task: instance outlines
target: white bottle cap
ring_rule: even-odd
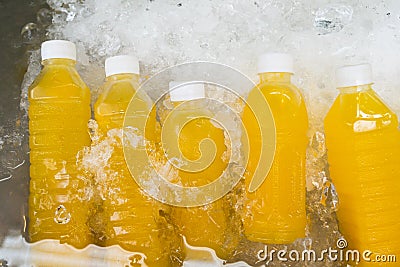
[[[75,44],[69,41],[61,40],[49,40],[51,41],[46,41],[42,43],[41,48],[41,54],[42,60],[50,59],[55,58],[60,58],[76,60],[76,48]]]
[[[336,84],[338,88],[345,87],[364,85],[373,83],[372,78],[372,72],[371,65],[367,63],[367,64],[350,65],[341,67],[336,70]]]
[[[171,81],[169,84],[169,92],[171,101],[175,102],[178,101],[185,101],[203,98],[205,97],[205,90],[204,85],[202,82],[198,82],[194,81],[186,82]]]
[[[105,64],[105,69],[106,77],[117,74],[129,73],[134,74],[139,74],[139,63],[137,59],[133,56],[125,55],[121,55],[112,57],[106,59]]]
[[[273,72],[280,72],[293,73],[293,59],[291,55],[290,54],[280,53],[265,53],[267,54],[262,54],[258,59],[257,70],[260,75],[260,73]]]

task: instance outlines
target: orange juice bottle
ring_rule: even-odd
[[[119,245],[126,250],[145,254],[146,258],[145,262],[149,266],[168,266],[166,250],[160,239],[161,234],[157,221],[159,211],[156,206],[155,200],[143,193],[131,175],[125,161],[123,149],[122,140],[114,145],[112,155],[108,162],[108,168],[105,192],[102,192],[104,216],[107,223],[105,230],[107,238],[106,245]],[[152,101],[146,93],[139,91],[139,64],[135,57],[124,55],[108,58],[105,63],[106,79],[94,108],[95,118],[98,123],[100,131],[105,135],[112,129],[122,131],[125,115],[129,117],[130,123],[138,123],[137,128],[141,130],[140,124],[146,125],[146,119],[150,119],[146,131],[146,137],[150,142],[155,140],[155,125],[156,121],[155,114],[152,110]],[[125,114],[131,100],[133,107],[129,114]]]
[[[204,100],[205,96],[205,89],[203,84],[186,82],[170,82],[170,99],[175,108],[167,115],[170,116],[169,121],[173,123],[173,127],[163,124],[163,130],[167,128],[171,129],[162,141],[167,155],[170,153],[166,144],[173,144],[177,139],[180,152],[185,162],[198,161],[199,165],[205,165],[196,170],[188,168],[183,165],[178,172],[178,181],[185,187],[199,187],[210,183],[218,178],[227,167],[227,163],[221,158],[226,149],[224,131],[223,129],[215,126],[211,121],[212,113],[207,109],[207,105]],[[197,207],[174,207],[172,212],[175,223],[178,227],[189,245],[200,247],[208,247],[214,249],[219,257],[224,259],[228,257],[230,249],[225,242],[227,227],[226,202],[225,204],[224,197],[209,204]],[[201,150],[200,145],[204,139],[210,139],[214,143],[215,147]],[[213,161],[208,164],[205,159],[207,156],[203,153],[210,153],[213,149],[216,153]],[[184,108],[178,108],[180,104]]]
[[[376,254],[395,254],[400,255],[400,223],[398,219],[400,215],[400,135],[397,115],[379,98],[372,88],[372,72],[369,63],[338,68],[336,75],[339,94],[328,113],[324,121],[330,173],[339,197],[339,208],[337,213],[339,221],[340,230],[349,243],[349,247],[361,250],[367,249]],[[382,263],[376,263],[375,266],[387,266]]]
[[[43,69],[29,90],[29,108],[30,177],[29,216],[29,239],[33,242],[44,239],[55,239],[61,242],[70,244],[80,249],[90,243],[89,232],[87,224],[88,208],[86,194],[90,182],[79,175],[76,164],[77,152],[90,143],[87,125],[91,115],[90,106],[90,91],[80,77],[75,68],[76,58],[76,52],[75,45],[71,42],[59,40],[43,42],[41,49]]]
[[[251,241],[278,244],[290,243],[297,239],[305,236],[306,217],[305,198],[305,166],[307,141],[308,120],[307,111],[303,97],[299,89],[290,82],[293,71],[293,61],[290,55],[278,53],[270,53],[260,56],[258,64],[258,71],[260,78],[260,82],[250,93],[243,114],[243,119],[248,135],[250,151],[246,177],[246,197],[244,223],[245,236]],[[257,190],[251,193],[248,190],[251,179],[258,164],[266,164],[259,161],[261,136],[256,130],[257,123],[252,119],[249,106],[253,105],[257,102],[256,95],[256,90],[260,90],[270,107],[275,122],[276,132],[276,150],[272,166],[265,180]]]

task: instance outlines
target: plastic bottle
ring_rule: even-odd
[[[80,249],[90,243],[89,232],[87,224],[88,209],[86,195],[86,190],[91,183],[79,175],[76,164],[77,152],[91,143],[86,126],[91,115],[90,106],[90,91],[80,77],[75,68],[76,58],[75,45],[71,42],[59,40],[54,40],[42,43],[41,50],[43,69],[29,89],[29,102],[30,160],[31,164],[30,169],[29,226],[29,239],[33,242],[44,239],[55,239],[61,242],[70,244]]]
[[[278,244],[290,243],[297,239],[305,236],[306,217],[305,198],[305,163],[307,142],[308,118],[305,104],[301,92],[290,82],[293,71],[293,61],[290,55],[278,53],[270,53],[261,55],[258,62],[258,71],[260,78],[260,83],[250,93],[243,114],[243,119],[248,135],[250,151],[246,178],[246,196],[244,222],[245,235],[250,241]],[[257,102],[255,90],[261,90],[270,107],[275,122],[276,132],[276,148],[274,160],[271,169],[263,183],[256,191],[251,193],[247,190],[257,165],[263,163],[259,162],[261,135],[256,129],[257,124],[251,114],[249,107]]]
[[[360,253],[367,248],[375,254],[395,254],[400,255],[400,223],[398,219],[400,215],[400,135],[397,116],[379,97],[372,89],[372,72],[369,64],[361,64],[338,68],[336,75],[339,94],[328,113],[324,121],[330,174],[339,196],[339,208],[337,212],[340,230],[349,243],[349,248],[359,249]],[[380,262],[378,266],[387,266]]]
[[[106,223],[105,229],[106,241],[106,246],[119,245],[126,250],[145,254],[146,258],[145,263],[149,266],[168,266],[166,250],[160,238],[162,234],[158,226],[158,210],[155,200],[143,193],[131,175],[125,161],[121,139],[113,147],[113,151],[108,163],[109,168],[105,191],[103,195],[103,213]],[[125,114],[131,99],[134,110],[130,109],[129,119],[133,127],[136,122],[139,129],[143,128],[138,124],[144,125],[148,118],[146,137],[149,142],[155,142],[155,113],[152,109],[152,101],[145,92],[139,91],[139,64],[135,57],[124,55],[108,58],[105,63],[106,79],[95,105],[94,114],[100,130],[105,136],[109,130],[118,130],[122,132]]]
[[[207,105],[205,101],[205,91],[204,84],[191,82],[170,82],[170,99],[175,109],[170,111],[168,115],[170,120],[174,125],[162,141],[167,154],[169,153],[167,144],[173,144],[176,139],[183,157],[186,157],[186,161],[199,161],[202,166],[206,161],[206,157],[203,153],[210,153],[215,150],[214,161],[206,168],[197,171],[180,168],[178,172],[178,182],[187,187],[197,187],[208,184],[216,179],[220,176],[227,166],[227,163],[221,158],[226,149],[223,129],[217,127],[211,122],[212,112],[207,109]],[[229,245],[225,242],[227,226],[226,201],[222,198],[214,202],[198,207],[174,207],[172,212],[173,220],[180,230],[180,233],[185,237],[188,244],[192,246],[213,248],[221,259],[226,259],[231,251]],[[215,147],[208,149],[201,147],[201,142],[208,138],[213,142]],[[186,105],[182,108],[176,108],[180,105]],[[168,128],[164,122],[163,129]]]

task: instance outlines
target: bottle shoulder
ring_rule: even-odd
[[[375,91],[371,90],[364,91],[348,94],[339,94],[326,116],[324,121],[326,130],[338,128],[338,127],[347,129],[353,132],[366,132],[386,128],[398,128],[398,120],[397,116],[383,100],[378,95]]]
[[[106,80],[103,84],[101,90],[102,93],[105,94],[122,91],[128,91],[133,92],[133,93],[137,91],[139,87],[139,83],[131,79],[123,79],[119,80]]]
[[[198,141],[198,139],[209,138],[213,139],[215,143],[216,142],[223,144],[224,142],[224,132],[223,128],[218,126],[219,124],[213,121],[214,114],[208,109],[198,108],[200,109],[193,109],[171,110],[169,113],[161,122],[162,125],[164,138],[168,138],[168,136],[179,136],[180,142],[185,142],[194,143]]]
[[[139,89],[139,83],[136,81],[128,79],[121,80],[113,80],[105,81],[100,90],[100,94],[96,102],[130,102],[132,98],[139,99],[149,104],[152,104],[152,100],[145,91]]]
[[[45,66],[30,87],[29,92],[29,97],[31,100],[40,99],[57,98],[61,99],[66,98],[84,98],[90,100],[90,91],[89,89],[80,76],[77,71],[73,66],[68,66],[59,65],[55,66]]]
[[[256,104],[260,101],[259,94],[255,94],[256,90],[259,90],[265,98],[271,110],[277,129],[283,128],[287,129],[292,128],[296,128],[303,132],[304,130],[308,129],[308,113],[304,98],[300,89],[299,89],[294,85],[290,83],[283,83],[275,82],[263,83],[261,82],[250,92],[247,103],[250,106]]]
[[[211,126],[211,121],[214,116],[213,112],[209,110],[203,101],[189,101],[182,103],[178,104],[173,108],[169,108],[161,109],[163,114],[159,114],[160,122],[166,132],[169,132],[179,134],[181,128],[185,126],[188,122],[192,121],[196,121],[195,125],[204,129],[205,126],[208,125],[207,127]],[[197,135],[196,130],[190,134]]]
[[[130,100],[135,93],[137,89],[130,81],[124,81],[105,81],[103,85],[101,87],[99,91],[100,93],[95,104],[98,105],[104,102],[110,103],[115,102],[119,102],[123,101],[126,102],[130,101]]]
[[[281,83],[277,82],[273,83],[264,83],[260,82],[253,90],[260,90],[271,106],[278,106],[275,108],[286,106],[297,106],[299,107],[305,104],[303,95],[300,89],[293,84],[289,83]]]
[[[262,82],[258,83],[256,87],[257,87],[262,91],[264,95],[276,94],[279,93],[284,95],[286,94],[291,96],[295,96],[299,98],[302,98],[302,93],[300,89],[295,85],[292,83],[275,81],[277,82],[266,82],[260,81]]]
[[[123,117],[126,112],[132,115],[149,113],[153,106],[153,103],[150,97],[143,91],[138,89],[139,85],[135,81],[127,79],[121,80],[110,80],[105,82],[100,90],[100,94],[97,99],[94,105],[94,113],[96,118],[104,116],[112,116]]]

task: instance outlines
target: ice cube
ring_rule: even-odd
[[[314,24],[319,34],[328,34],[334,32],[338,32],[343,29],[343,27],[351,22],[353,14],[353,9],[350,5],[334,4],[329,4],[325,6],[320,8],[316,11]]]

